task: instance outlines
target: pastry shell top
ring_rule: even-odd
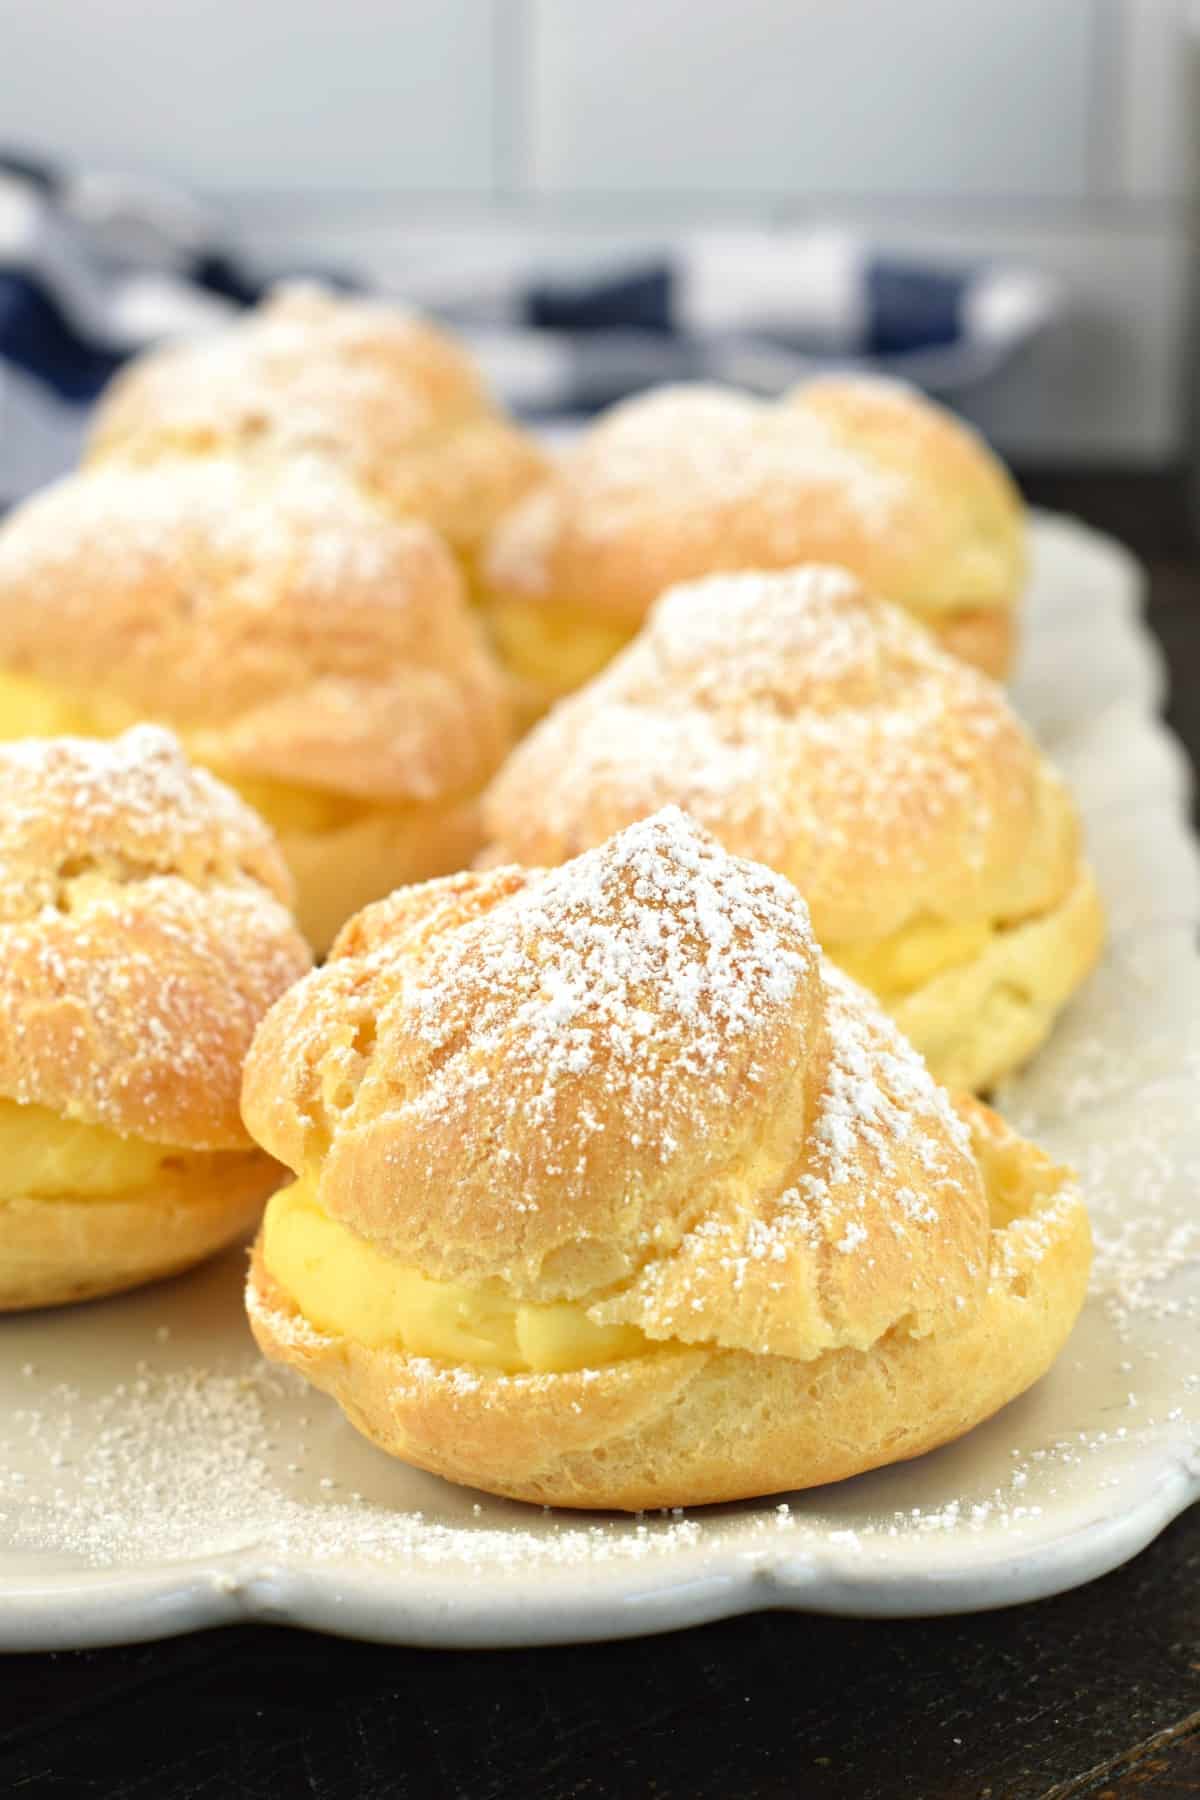
[[[43,682],[97,712],[96,731],[152,717],[178,731],[192,756],[224,773],[328,789],[377,802],[431,801],[472,791],[494,770],[510,741],[506,688],[468,608],[455,560],[427,524],[396,522],[357,489],[336,463],[314,456],[254,462],[215,456],[166,458],[146,466],[108,462],[69,476],[25,504],[0,529],[0,669]]]
[[[291,990],[263,1021],[247,1062],[242,1107],[251,1133],[272,1155],[316,1181],[320,1207],[385,1253],[435,1279],[474,1284],[496,1281],[516,1300],[584,1302],[597,1322],[637,1325],[648,1337],[804,1359],[843,1346],[867,1347],[894,1327],[920,1335],[954,1324],[987,1288],[988,1194],[954,1106],[868,996],[819,957],[802,900],[782,877],[729,855],[672,808],[559,870],[468,873],[395,894],[345,926],[325,967]]]
[[[564,607],[633,630],[666,586],[709,573],[819,561],[849,566],[875,591],[939,626],[956,613],[968,618],[1011,612],[1019,598],[1025,571],[1023,511],[1018,493],[1003,467],[972,430],[904,384],[872,378],[831,376],[807,382],[772,404],[720,386],[663,387],[614,407],[570,449],[555,474],[526,497],[499,526],[483,561],[485,598]],[[1012,631],[988,628],[982,661],[1001,674]]]
[[[202,340],[161,348],[139,358],[113,382],[98,406],[90,440],[90,458],[129,457],[146,462],[168,452],[204,453],[316,450],[337,460],[395,515],[427,520],[462,554],[470,556],[496,520],[544,472],[544,458],[531,440],[493,406],[469,357],[445,332],[396,305],[339,296],[314,284],[286,284],[234,326]]]
[[[685,807],[730,849],[785,873],[806,897],[819,939],[826,947],[877,942],[918,919],[1008,921],[1039,913],[1064,896],[1081,867],[1080,827],[1069,794],[992,681],[945,651],[900,609],[876,599],[845,569],[809,566],[777,573],[716,576],[672,589],[659,601],[642,633],[601,676],[562,702],[516,749],[485,795],[484,819],[492,860],[556,865],[669,803]]]
[[[289,879],[270,833],[260,819],[221,783],[187,763],[173,737],[155,727],[139,727],[110,742],[55,738],[0,744],[0,1096],[155,1142],[199,1150],[246,1149],[251,1143],[237,1111],[241,1066],[255,1026],[270,1005],[312,962],[288,912]]]

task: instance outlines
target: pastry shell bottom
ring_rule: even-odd
[[[1090,1264],[1090,1234],[1084,1205],[1064,1172],[1047,1188],[1045,1159],[978,1103],[963,1101],[978,1147],[1004,1156],[1026,1190],[1007,1198],[992,1227],[989,1286],[979,1309],[954,1331],[917,1338],[894,1330],[866,1350],[839,1348],[807,1361],[706,1346],[667,1343],[643,1356],[570,1373],[515,1375],[438,1363],[319,1331],[309,1324],[264,1266],[261,1236],[252,1257],[247,1300],[251,1329],[267,1357],[296,1369],[337,1401],[352,1424],[390,1455],[463,1484],[532,1503],[573,1508],[634,1510],[722,1502],[816,1486],[919,1455],[964,1434],[1032,1385],[1055,1361],[1082,1307]]]
[[[878,995],[880,1002],[923,1056],[937,1081],[954,1090],[985,1091],[1024,1063],[1048,1037],[1058,1015],[1095,965],[1105,939],[1104,911],[1090,868],[1082,864],[1074,882],[1060,901],[1046,913],[997,930],[983,951],[962,965],[953,966],[904,996]]]
[[[199,1262],[243,1236],[259,1219],[264,1203],[283,1178],[279,1165],[260,1151],[213,1152],[211,1162],[132,1193],[74,1198],[21,1197],[0,1201],[0,1313],[100,1298],[179,1272]]]

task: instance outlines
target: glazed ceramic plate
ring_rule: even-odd
[[[259,1361],[240,1313],[242,1253],[128,1298],[0,1322],[0,1647],[61,1648],[143,1639],[224,1622],[259,1618],[399,1643],[457,1646],[563,1642],[661,1631],[753,1609],[779,1606],[882,1617],[1003,1606],[1077,1585],[1132,1556],[1200,1492],[1200,972],[1196,952],[1200,877],[1185,818],[1188,781],[1178,749],[1156,721],[1161,669],[1139,617],[1139,570],[1117,546],[1062,519],[1040,518],[1019,704],[1078,790],[1111,920],[1108,957],[1035,1065],[1003,1096],[1006,1111],[1081,1171],[1096,1225],[1097,1261],[1092,1297],[1062,1360],[1035,1389],[964,1440],[917,1462],[788,1499],[632,1519],[556,1514],[489,1499],[395,1464],[360,1440],[328,1401]]]

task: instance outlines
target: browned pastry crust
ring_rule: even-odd
[[[531,440],[493,406],[468,355],[446,334],[396,305],[338,296],[313,284],[285,285],[236,325],[211,338],[156,350],[138,359],[112,383],[97,409],[88,452],[92,461],[116,456],[152,461],[166,452],[200,453],[317,451],[338,461],[398,518],[423,520],[435,526],[460,555],[471,558],[494,523],[544,471],[544,458]]]
[[[777,868],[804,894],[821,945],[881,940],[924,913],[941,919],[1018,918],[1048,907],[1065,892],[1078,869],[1080,831],[1071,797],[993,682],[941,650],[934,639],[843,569],[812,565],[785,572],[711,577],[667,591],[634,643],[595,681],[561,703],[512,753],[484,797],[491,860],[554,867],[667,804],[683,805],[731,851]]]
[[[256,1025],[270,1004],[311,965],[287,908],[288,878],[270,834],[249,808],[203,771],[190,768],[168,733],[143,726],[108,744],[71,740],[32,740],[0,747],[0,1095],[155,1142],[196,1150],[244,1149],[251,1144],[237,1110],[242,1061]]]
[[[199,760],[239,776],[272,779],[383,801],[434,800],[474,787],[495,767],[509,740],[504,688],[464,602],[460,577],[438,537],[424,525],[395,523],[359,494],[334,466],[309,457],[247,468],[231,458],[169,459],[142,469],[109,464],[68,477],[26,504],[0,529],[0,669],[46,682],[72,699],[128,721],[149,715],[177,729]]]
[[[167,458],[145,466],[110,461],[68,478],[22,507],[0,530],[0,733],[19,735],[43,728],[21,711],[26,690],[50,707],[51,728],[107,735],[145,717],[176,729],[192,756],[235,783],[275,821],[297,885],[297,912],[312,942],[322,950],[348,913],[404,880],[423,879],[463,865],[479,845],[476,795],[512,741],[507,686],[466,603],[461,576],[440,538],[425,524],[397,522],[361,493],[335,464],[312,457],[246,463],[217,457]]]
[[[1068,792],[991,681],[953,656],[898,609],[874,598],[845,570],[811,566],[779,573],[715,576],[671,590],[657,603],[643,632],[596,680],[559,704],[515,750],[483,798],[490,861],[555,866],[668,803],[685,806],[733,852],[763,861],[789,878],[804,895],[821,945],[863,978],[884,953],[878,991],[941,1080],[985,1088],[1030,1054],[1095,961],[1104,935],[1101,911],[1083,856],[1078,818]],[[897,933],[968,933],[943,976],[935,961],[908,986],[888,987],[886,954]]]
[[[263,823],[224,786],[186,763],[174,739],[155,727],[140,727],[109,743],[60,738],[0,745],[0,1098],[54,1115],[40,1128],[69,1137],[72,1126],[96,1125],[164,1152],[147,1186],[105,1194],[23,1194],[7,1174],[0,1204],[0,1310],[107,1292],[182,1266],[246,1230],[278,1179],[278,1168],[254,1148],[237,1110],[242,1064],[255,1026],[271,1004],[312,962],[287,908],[289,876]]]
[[[184,1271],[243,1237],[254,1228],[266,1201],[282,1180],[279,1166],[258,1152],[221,1153],[205,1183],[173,1179],[169,1170],[150,1188],[123,1197],[68,1199],[21,1197],[0,1203],[0,1312],[29,1310],[96,1299]]]
[[[256,1244],[247,1293],[250,1325],[264,1355],[292,1367],[337,1401],[356,1428],[392,1455],[457,1482],[541,1505],[632,1510],[733,1500],[815,1486],[915,1457],[963,1435],[1033,1384],[1058,1356],[1083,1301],[1091,1256],[1084,1207],[1061,1191],[1030,1215],[1024,1230],[995,1231],[987,1301],[951,1339],[886,1336],[868,1350],[832,1350],[809,1361],[683,1346],[592,1371],[465,1380],[461,1371],[314,1330],[271,1278]]]
[[[581,630],[632,633],[667,586],[707,574],[818,561],[846,566],[882,596],[909,609],[953,648],[997,676],[1006,672],[1013,649],[1015,612],[1025,574],[1024,518],[1015,486],[978,437],[944,410],[896,382],[833,376],[805,384],[774,405],[717,386],[658,389],[613,408],[571,448],[557,471],[502,520],[483,560],[483,597],[501,649],[544,702],[593,674],[606,655],[601,643],[593,667],[579,667],[580,651],[566,647]],[[561,676],[552,673],[557,636],[564,638]]]
[[[637,1327],[643,1351],[598,1367],[528,1374],[451,1364],[311,1325],[256,1251],[247,1295],[251,1324],[263,1349],[331,1392],[362,1431],[406,1461],[503,1494],[570,1507],[684,1505],[810,1485],[918,1453],[968,1429],[1045,1371],[1081,1306],[1090,1254],[1086,1215],[1065,1174],[972,1101],[954,1108],[867,995],[819,958],[800,898],[784,879],[727,854],[670,810],[555,872],[506,870],[449,879],[381,902],[345,929],[327,966],[286,995],[263,1022],[247,1063],[242,1108],[253,1135],[309,1182],[323,1212],[400,1267],[525,1303],[570,1303],[596,1324]]]

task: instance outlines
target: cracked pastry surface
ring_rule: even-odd
[[[484,796],[490,860],[555,866],[668,803],[683,805],[731,851],[760,860],[788,877],[806,897],[818,941],[834,960],[875,991],[941,1080],[955,1087],[986,1088],[1033,1052],[1098,956],[1104,923],[1071,798],[993,683],[949,654],[898,609],[876,599],[847,571],[810,565],[786,572],[712,577],[672,589],[658,602],[642,635],[592,684],[566,699],[517,747]]]
[[[334,460],[397,518],[422,520],[435,527],[469,566],[493,524],[543,472],[546,460],[531,439],[493,405],[471,360],[452,337],[395,304],[342,296],[313,283],[285,283],[231,327],[201,339],[154,350],[136,359],[110,385],[96,408],[89,446],[90,461],[124,458],[147,463],[166,454],[274,454],[316,451]]]
[[[216,456],[167,458],[144,466],[108,462],[68,477],[18,509],[0,528],[0,738],[78,732],[106,737],[146,717],[176,730],[189,754],[238,788],[275,828],[296,883],[298,918],[314,946],[323,950],[344,918],[395,886],[461,867],[479,846],[478,793],[511,742],[506,682],[483,642],[452,557],[429,526],[392,520],[331,462],[312,456],[254,463]]]
[[[105,1294],[186,1266],[234,1239],[253,1222],[281,1173],[248,1137],[238,1110],[241,1065],[255,1026],[272,1002],[311,965],[288,908],[290,879],[269,830],[229,789],[188,763],[169,733],[141,726],[108,743],[63,738],[0,745],[0,1311]]]
[[[965,1432],[1035,1380],[1058,1354],[1082,1302],[1090,1256],[1086,1214],[1068,1176],[973,1100],[951,1101],[867,994],[820,956],[802,900],[783,877],[728,853],[684,815],[670,808],[555,871],[504,869],[460,875],[391,896],[346,926],[327,965],[289,992],[261,1024],[246,1065],[242,1110],[253,1136],[297,1175],[270,1203],[252,1262],[246,1303],[261,1348],[333,1395],[355,1425],[392,1454],[461,1482],[535,1502],[584,1507],[687,1505],[813,1485],[916,1454]]]
[[[913,612],[958,655],[1000,677],[1011,662],[1026,561],[1022,504],[1006,471],[975,433],[911,388],[877,378],[830,376],[805,383],[773,403],[728,388],[702,385],[663,387],[612,408],[570,448],[558,467],[502,520],[484,554],[481,577],[483,603],[499,650],[523,686],[530,715],[592,676],[632,637],[664,588],[707,574],[821,561],[849,567],[882,596]]]

